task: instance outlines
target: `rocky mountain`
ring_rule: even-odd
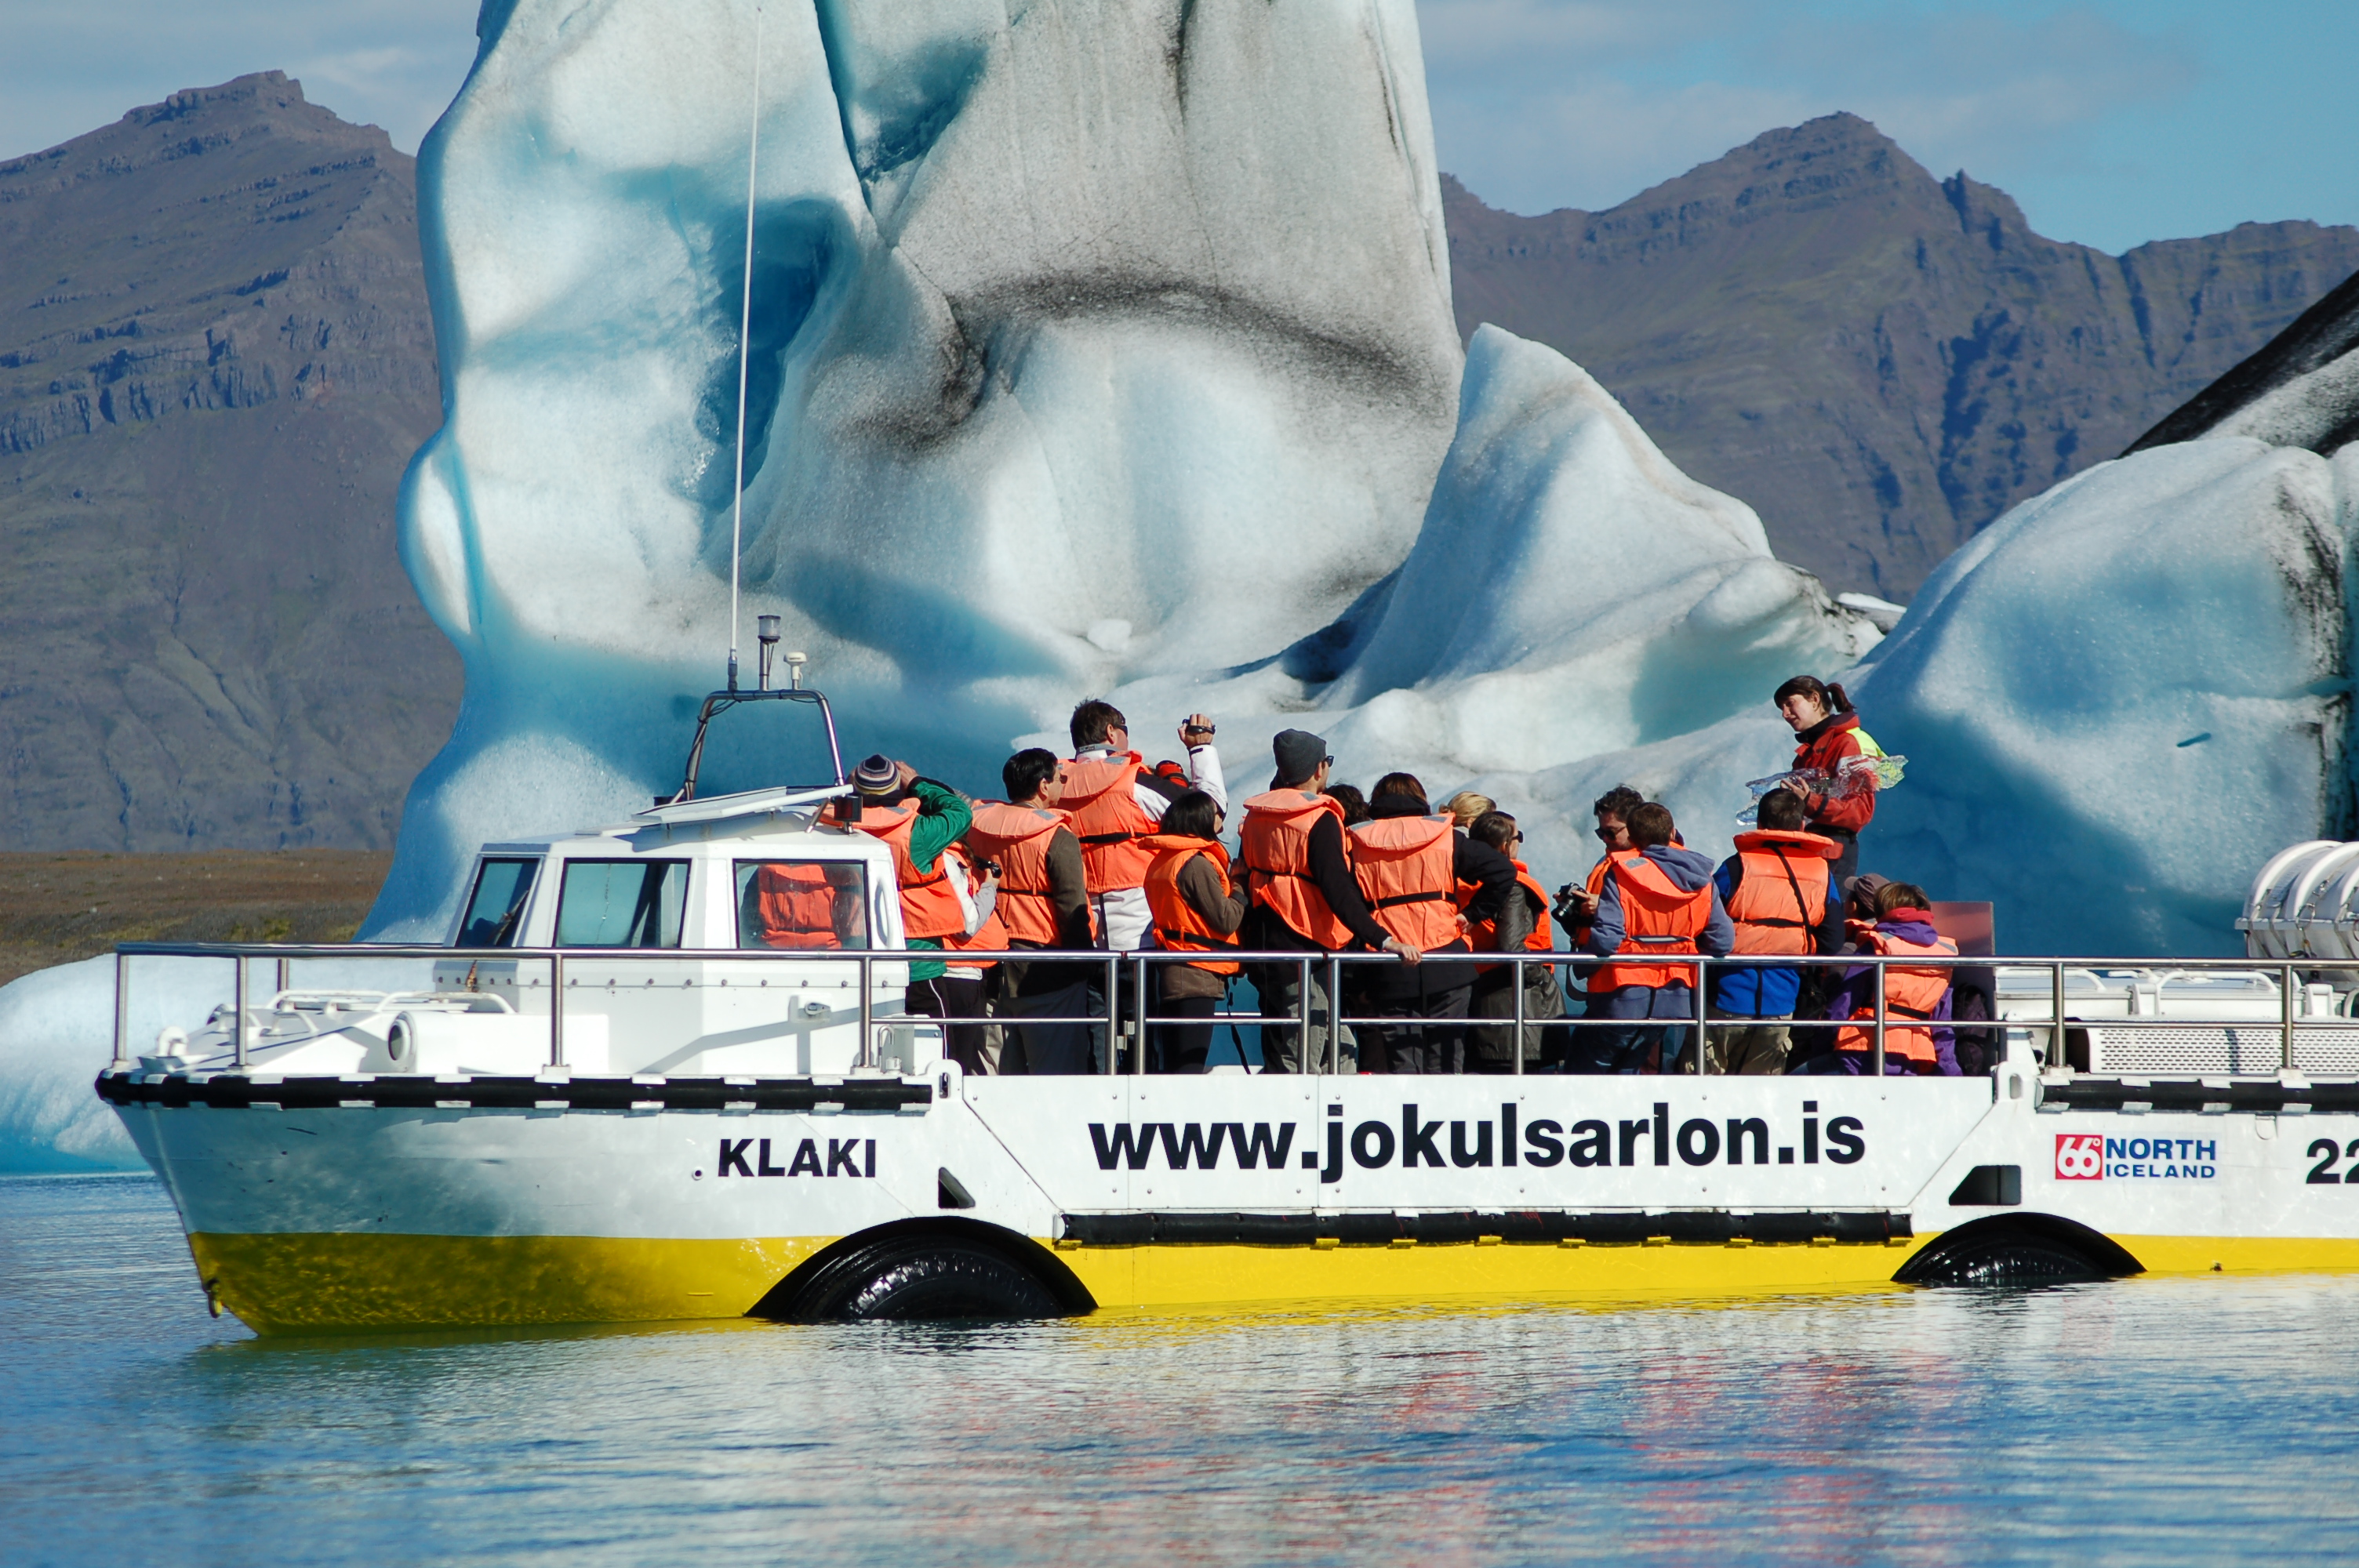
[[[1523,217],[1493,210],[1444,177],[1456,309],[1462,332],[1486,320],[1556,347],[1598,376],[1683,470],[1756,507],[1779,556],[1821,574],[1832,587],[1905,599],[1941,558],[2009,506],[2107,457],[2256,351],[2359,267],[2359,230],[2299,222],[2242,225],[2225,234],[2148,243],[2118,256],[2036,235],[2011,198],[1961,174],[1939,180],[1864,119],[1839,114],[1764,136],[1608,211]]]
[[[2133,451],[2211,436],[2246,436],[2281,446],[2296,446],[2330,457],[2359,438],[2359,275],[2355,275],[2314,305],[2283,332],[2145,434],[2129,449]]]
[[[0,849],[389,847],[408,783],[450,731],[461,682],[457,658],[419,607],[395,554],[394,498],[407,458],[440,422],[436,362],[417,233],[414,164],[373,126],[353,125],[305,101],[299,84],[274,71],[178,94],[60,146],[0,165]]]

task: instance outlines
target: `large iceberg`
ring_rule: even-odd
[[[900,751],[979,791],[1012,741],[1053,738],[1076,697],[1111,693],[1149,732],[1207,707],[1248,776],[1266,734],[1292,723],[1321,730],[1352,776],[1408,766],[1438,790],[1473,784],[1524,814],[1544,871],[1582,869],[1587,800],[1625,779],[1669,801],[1700,848],[1724,848],[1744,788],[1789,753],[1765,698],[1786,674],[1849,669],[1872,729],[1912,763],[1867,841],[1872,863],[1956,897],[1995,897],[2006,939],[2021,947],[2225,951],[2242,882],[2269,849],[2345,820],[2347,485],[2330,459],[2223,438],[2144,450],[2017,509],[1948,564],[1880,650],[1875,627],[1772,555],[1751,510],[1682,476],[1591,377],[1549,350],[1484,328],[1460,358],[1412,9],[1379,0],[1103,7],[832,4],[767,6],[757,56],[752,0],[487,6],[477,68],[421,153],[421,183],[449,420],[414,465],[402,519],[412,575],[468,661],[468,698],[451,744],[418,784],[374,933],[439,935],[470,851],[486,838],[619,815],[672,782],[696,694],[716,683],[724,645],[749,110],[761,80],[747,410],[744,614],[779,612],[842,711],[848,747]],[[2109,891],[2093,904],[2058,891],[2077,876]]]
[[[1404,566],[1339,622],[1272,661],[1219,676],[1142,681],[1115,697],[1147,712],[1213,707],[1234,733],[1302,725],[1325,733],[1348,777],[1407,766],[1436,790],[1477,787],[1519,816],[1536,864],[1560,876],[1588,865],[1588,804],[1625,781],[1670,806],[1695,848],[1726,854],[1748,780],[1783,767],[1793,741],[1767,699],[1787,674],[1844,674],[1873,734],[1909,764],[1863,841],[1863,864],[1952,898],[1993,900],[2006,949],[2028,953],[2220,955],[2238,950],[2233,921],[2253,874],[2276,849],[2352,822],[2350,560],[2359,531],[2359,445],[2332,458],[2239,437],[2159,447],[2091,470],[2007,513],[1937,570],[1887,640],[1824,596],[1817,580],[1771,559],[1751,511],[1680,476],[1593,381],[1551,351],[1484,327],[1471,345],[1461,423],[1419,543]]]
[[[2359,517],[2359,447],[2328,458],[2239,436],[2158,447],[2088,470],[2007,513],[1937,570],[1858,684],[1858,699],[1886,746],[1910,756],[1910,780],[1883,801],[1875,828],[1877,858],[1932,887],[1997,902],[2008,945],[2032,952],[2224,954],[2240,949],[2232,924],[2254,873],[2286,844],[2345,830],[2352,820],[2350,632],[2347,589]]]
[[[1408,553],[1452,429],[1460,362],[1414,9],[1408,0],[1114,6],[876,4],[765,8],[746,402],[745,616],[776,611],[842,706],[851,744],[919,751],[940,770],[989,779],[1006,741],[1089,689],[1274,653],[1343,610]],[[462,860],[486,835],[547,827],[557,800],[614,813],[675,781],[693,697],[718,685],[726,643],[739,324],[756,16],[752,0],[599,5],[526,0],[486,7],[479,61],[419,154],[421,200],[447,423],[414,462],[403,497],[404,556],[427,605],[466,658],[467,697],[452,741],[414,790],[376,930],[436,930]]]
[[[1486,325],[1470,343],[1456,438],[1441,467],[1421,533],[1404,562],[1337,620],[1275,657],[1216,675],[1149,676],[1112,694],[1127,713],[1213,711],[1251,762],[1277,728],[1310,727],[1328,738],[1342,776],[1365,781],[1396,767],[1417,773],[1431,790],[1477,787],[1519,816],[1537,863],[1570,873],[1588,865],[1587,804],[1614,783],[1624,754],[1705,730],[1751,710],[1769,725],[1706,809],[1699,793],[1670,789],[1666,800],[1698,799],[1692,838],[1725,842],[1745,779],[1774,769],[1782,755],[1766,697],[1790,673],[1851,666],[1879,637],[1865,618],[1830,600],[1818,579],[1776,560],[1753,510],[1684,476],[1594,379],[1553,351]]]

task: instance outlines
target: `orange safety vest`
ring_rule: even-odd
[[[1727,910],[1736,931],[1733,951],[1738,954],[1805,955],[1811,950],[1811,933],[1825,920],[1828,884],[1821,862],[1840,856],[1842,847],[1823,836],[1805,831],[1757,829],[1735,835],[1741,874]],[[1806,863],[1812,879],[1805,881],[1792,862],[1799,858]]]
[[[1049,849],[1056,829],[1070,826],[1069,814],[1058,809],[978,802],[965,840],[973,853],[1000,866],[1000,881],[995,914],[1010,939],[1049,948],[1056,945],[1059,930],[1048,863]],[[1095,930],[1093,911],[1091,916],[1093,935]]]
[[[1182,869],[1198,855],[1210,856],[1225,876],[1231,864],[1225,849],[1219,842],[1184,836],[1158,834],[1139,842],[1156,852],[1143,885],[1158,942],[1164,948],[1180,951],[1205,951],[1238,947],[1238,937],[1215,931],[1180,890],[1177,880]],[[1243,968],[1234,960],[1196,962],[1187,966],[1220,975],[1234,975]]]
[[[919,871],[908,850],[920,806],[911,799],[890,807],[864,806],[860,817],[853,826],[885,843],[891,850],[901,903],[905,939],[938,939],[964,933],[965,915],[951,885],[949,870],[939,855],[931,871]]]
[[[1531,874],[1527,863],[1516,859],[1514,864],[1519,887],[1530,894],[1537,911],[1534,926],[1522,944],[1525,951],[1541,952],[1553,950],[1554,941],[1549,898]],[[1470,945],[1476,952],[1498,952],[1496,917],[1470,924],[1467,933]],[[1462,911],[1480,890],[1480,883],[1459,883],[1458,903]],[[1503,967],[1498,965],[1477,965],[1479,973],[1487,973]]]
[[[1138,753],[1121,753],[1100,759],[1065,761],[1062,807],[1071,814],[1071,827],[1081,843],[1086,888],[1093,894],[1142,886],[1153,853],[1138,841],[1157,832],[1157,824],[1137,803],[1133,787],[1144,762]]]
[[[767,947],[792,949],[832,948],[843,946],[835,923],[837,890],[827,882],[825,866],[817,862],[763,863],[756,871],[755,881],[759,941]]]
[[[1612,855],[1610,871],[1618,888],[1625,935],[1615,954],[1674,955],[1698,953],[1697,940],[1709,923],[1712,889],[1709,881],[1692,892],[1679,888],[1662,870],[1636,849]],[[1695,966],[1608,961],[1597,968],[1588,983],[1592,993],[1632,986],[1656,988],[1696,983]]]
[[[1896,965],[1885,970],[1885,1047],[1887,1057],[1900,1057],[1923,1071],[1936,1067],[1938,1058],[1930,1027],[1894,1024],[1893,1019],[1930,1020],[1951,985],[1951,971],[1942,968],[1917,968]],[[1914,944],[1873,929],[1861,938],[1865,947],[1884,957],[1956,956],[1959,949],[1951,939],[1938,936],[1931,946]],[[1838,1031],[1834,1048],[1843,1052],[1873,1053],[1874,1030],[1847,1027]],[[1852,1019],[1873,1023],[1875,1011],[1872,1000],[1855,1007]]]
[[[1009,937],[995,902],[994,910],[978,926],[973,935],[956,934],[942,937],[943,951],[963,955],[1006,951]],[[954,874],[963,877],[970,902],[982,887],[984,877],[973,862],[954,845],[944,849],[943,859],[953,863]],[[948,961],[945,968],[976,971],[991,967],[997,960],[979,957]]]
[[[1354,876],[1375,921],[1394,936],[1427,953],[1458,942],[1462,935],[1455,898],[1454,849],[1456,838],[1453,818],[1444,812],[1434,816],[1391,817],[1360,823],[1350,827]]]
[[[1311,830],[1322,813],[1332,814],[1340,823],[1343,812],[1340,803],[1328,795],[1289,788],[1271,791],[1245,801],[1240,839],[1253,903],[1266,907],[1291,930],[1322,949],[1342,950],[1353,944],[1351,930],[1334,914],[1309,871],[1309,842]]]

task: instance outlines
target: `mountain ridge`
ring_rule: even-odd
[[[1938,180],[1869,122],[1845,113],[1777,129],[1599,213],[1572,209],[1527,218],[1489,208],[1451,176],[1442,178],[1461,331],[1487,320],[1559,349],[1599,377],[1682,469],[1756,506],[1780,556],[1843,588],[1904,597],[1951,550],[2014,503],[2125,448],[2144,430],[2231,369],[2359,267],[2359,230],[2296,222],[2242,225],[2221,235],[2153,242],[2116,256],[2036,234],[2013,198],[1961,172]]]
[[[33,280],[0,300],[0,847],[118,849],[390,846],[408,782],[448,734],[460,687],[457,657],[423,612],[396,556],[393,503],[408,458],[440,422],[440,386],[417,235],[414,164],[376,127],[352,125],[305,100],[299,84],[273,70],[178,93],[60,146],[0,164],[0,278]]]

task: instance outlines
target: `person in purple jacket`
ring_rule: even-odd
[[[1886,1075],[1962,1076],[1951,1022],[1952,989],[1947,968],[1891,966],[1886,973]],[[1876,892],[1878,916],[1872,928],[1853,924],[1858,951],[1891,957],[1956,955],[1956,946],[1932,925],[1928,895],[1913,884],[1892,882]],[[1794,1068],[1799,1073],[1862,1075],[1868,1071],[1873,1045],[1873,1028],[1864,1026],[1838,1031],[1834,1050]],[[1862,965],[1847,970],[1828,1002],[1826,1014],[1830,1019],[1874,1020],[1876,992],[1874,968]]]

